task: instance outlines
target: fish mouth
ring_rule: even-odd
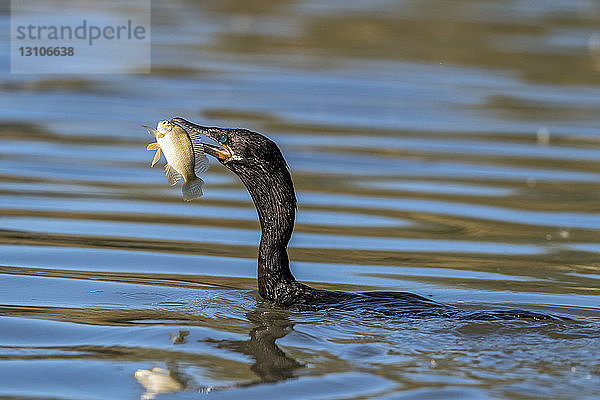
[[[156,129],[152,127],[145,125],[140,125],[147,130],[150,135],[156,138],[161,138],[165,136],[165,134],[160,132]]]
[[[217,143],[216,145],[202,142],[204,152],[216,158],[222,162],[232,158],[233,154],[232,150],[227,145],[219,143],[220,136],[228,130],[216,127],[206,127],[195,124],[179,117],[174,117],[170,122],[175,123],[185,129],[188,134],[196,134],[205,135]]]

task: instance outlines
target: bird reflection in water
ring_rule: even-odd
[[[147,391],[141,396],[142,400],[150,400],[162,393],[171,393],[184,390],[191,391],[207,392],[252,386],[263,383],[272,383],[294,378],[296,370],[304,366],[300,362],[290,357],[276,344],[277,340],[284,337],[292,330],[293,326],[286,315],[282,314],[281,310],[271,310],[264,308],[260,308],[246,313],[247,318],[255,325],[249,333],[249,340],[225,340],[205,339],[205,343],[214,344],[217,348],[231,351],[251,357],[254,361],[251,370],[257,375],[257,379],[253,381],[229,385],[199,386],[194,383],[194,378],[182,372],[176,360],[166,361],[166,368],[140,369],[136,371],[135,378]],[[181,330],[176,334],[172,334],[170,338],[175,345],[185,344],[188,339],[189,331]]]

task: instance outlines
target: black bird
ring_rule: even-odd
[[[199,126],[178,117],[170,121],[181,126],[191,135],[206,135],[220,145],[203,144],[205,153],[217,158],[219,162],[238,176],[249,191],[257,210],[261,228],[261,238],[258,255],[258,291],[263,298],[279,306],[300,309],[330,307],[341,309],[374,311],[388,315],[402,315],[416,317],[438,317],[487,320],[494,319],[563,319],[556,317],[520,310],[507,310],[468,312],[459,308],[439,303],[415,294],[403,292],[363,292],[355,293],[314,289],[297,281],[290,270],[287,248],[294,226],[296,207],[296,198],[293,184],[286,161],[277,145],[265,136],[245,129],[230,129]]]

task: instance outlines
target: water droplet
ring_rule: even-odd
[[[537,141],[538,145],[546,146],[549,144],[550,140],[550,132],[548,128],[544,127],[540,127],[537,132]]]

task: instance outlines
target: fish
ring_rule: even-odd
[[[156,138],[156,142],[148,144],[147,150],[157,150],[150,166],[152,167],[161,159],[161,150],[167,161],[165,168],[165,173],[167,180],[170,185],[174,185],[178,183],[182,177],[184,181],[182,189],[182,193],[184,201],[190,201],[198,198],[203,195],[203,191],[204,181],[197,176],[207,171],[209,166],[209,162],[208,158],[204,152],[200,135],[194,134],[190,134],[180,126],[167,120],[163,120],[158,123],[156,129],[149,126],[142,125],[150,134]]]
[[[157,397],[158,394],[167,393],[171,393],[183,390],[185,387],[183,383],[174,378],[174,375],[167,370],[156,367],[147,370],[141,369],[137,370],[134,375],[138,382],[146,389],[146,393],[141,396],[142,400],[151,400]]]

